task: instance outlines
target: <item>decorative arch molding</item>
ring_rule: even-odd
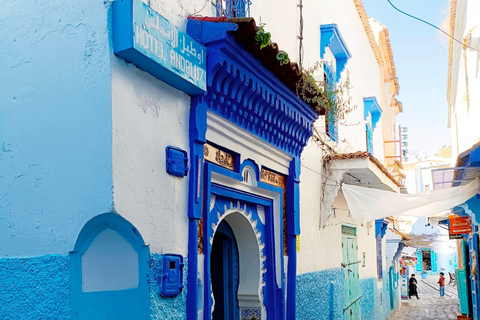
[[[147,274],[149,254],[149,250],[139,232],[132,224],[116,213],[105,213],[97,216],[87,222],[80,232],[73,251],[70,252],[70,289],[72,305],[72,319],[103,319],[107,317],[123,317],[139,319],[149,319],[149,290],[147,282]]]
[[[114,213],[104,213],[106,214],[101,214],[93,218],[87,222],[80,232],[74,247],[74,250],[70,253],[84,252],[99,233],[106,229],[110,229],[114,230],[120,234],[135,248],[140,248],[144,247],[147,248],[143,239],[138,230],[128,221],[118,214]]]
[[[264,302],[264,287],[267,283],[264,279],[266,271],[266,258],[264,250],[265,246],[260,228],[257,227],[258,223],[257,217],[251,211],[247,211],[247,206],[243,204],[243,208],[239,200],[236,205],[231,201],[230,206],[224,205],[223,209],[217,210],[217,214],[218,220],[216,224],[212,224],[212,232],[209,238],[210,246],[212,245],[216,231],[222,221],[226,221],[232,230],[237,242],[239,254],[239,276],[240,280],[238,290],[238,299],[240,308],[261,308],[262,314],[266,315],[266,308]],[[210,288],[212,303],[210,311],[213,313],[215,303],[210,283]],[[258,273],[251,269],[255,269],[258,265]]]
[[[240,313],[254,312],[261,315],[261,319],[270,318],[281,319],[284,312],[284,289],[285,280],[283,270],[283,257],[280,244],[283,234],[281,226],[282,216],[282,190],[277,187],[267,185],[259,181],[259,166],[253,160],[245,160],[235,172],[210,164],[206,164],[207,183],[205,195],[209,201],[205,201],[203,227],[203,246],[204,252],[203,275],[205,280],[204,293],[204,301],[205,319],[210,319],[214,309],[214,303],[211,286],[210,261],[210,254],[216,230],[222,221],[226,221],[235,235],[239,252],[239,260],[240,280],[238,294]],[[248,170],[253,176],[254,185],[243,180],[243,173]]]

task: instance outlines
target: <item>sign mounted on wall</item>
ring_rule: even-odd
[[[180,31],[166,19],[150,7],[139,0],[116,0],[113,6],[113,38],[114,54],[134,64],[145,71],[165,82],[189,94],[200,94],[206,90],[206,48],[194,40],[184,32]]]
[[[462,234],[468,234],[472,232],[472,226],[471,222],[470,217],[452,217],[454,218],[449,218],[449,233],[450,239],[460,239],[462,238]]]

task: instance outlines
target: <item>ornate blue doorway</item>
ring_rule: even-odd
[[[237,292],[239,279],[238,264],[238,250],[236,240],[232,230],[226,221],[222,221],[219,225],[215,234],[212,246],[210,271],[211,271],[212,288],[215,304],[213,314],[213,320],[223,320],[238,319],[239,317]]]

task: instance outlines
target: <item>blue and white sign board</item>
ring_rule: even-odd
[[[113,8],[113,38],[114,54],[134,64],[145,71],[165,82],[189,94],[200,94],[206,90],[206,48],[194,40],[184,32],[180,31],[161,15],[150,7],[139,0],[115,0]]]

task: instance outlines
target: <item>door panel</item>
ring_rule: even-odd
[[[213,320],[235,320],[239,318],[237,291],[238,289],[238,251],[237,246],[233,232],[224,220],[219,226],[215,234],[211,254],[211,269],[212,287],[215,303],[213,314]]]
[[[342,237],[343,259],[345,282],[345,319],[352,320],[356,320],[360,319],[360,297],[358,267],[359,262],[358,257],[357,240],[356,238]]]

